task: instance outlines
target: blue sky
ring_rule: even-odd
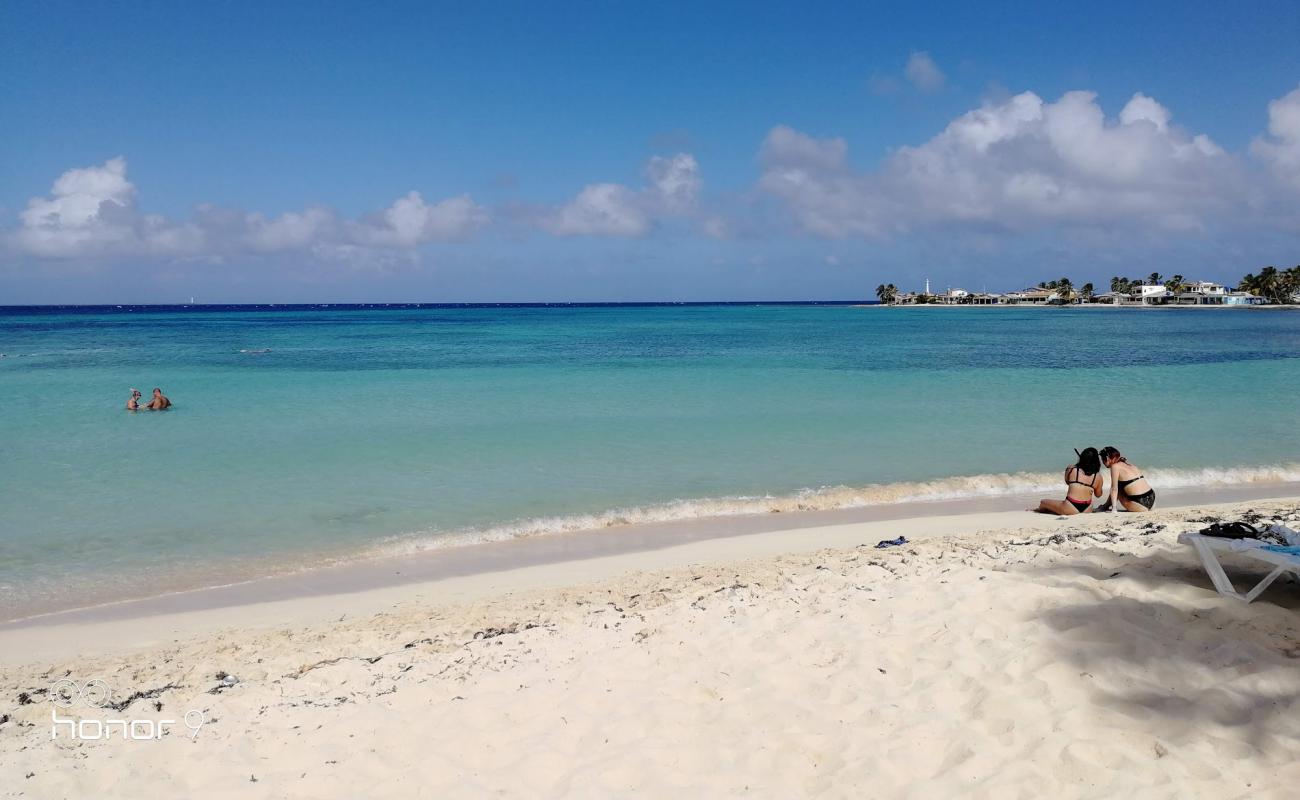
[[[7,47],[0,51],[0,302],[413,301],[859,298],[884,281],[1003,288],[1067,274],[1078,283],[1153,271],[1231,280],[1266,263],[1300,263],[1300,7],[1293,3],[1094,3],[1072,10],[1029,4],[493,3],[103,4],[18,1],[0,6]]]

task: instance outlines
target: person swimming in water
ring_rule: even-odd
[[[166,410],[172,405],[170,400],[164,396],[159,388],[153,388],[153,397],[146,407],[149,410]]]
[[[130,395],[126,405],[126,409],[132,411],[138,411],[140,408],[139,398],[143,395],[138,389],[132,388],[130,391]]]
[[[1030,510],[1039,513],[1056,514],[1065,516],[1091,512],[1092,498],[1103,496],[1102,483],[1100,479],[1101,460],[1098,451],[1090,447],[1081,452],[1077,451],[1078,459],[1076,463],[1066,468],[1063,477],[1067,487],[1067,494],[1064,500],[1042,499],[1038,507]]]
[[[1117,448],[1106,446],[1099,452],[1102,462],[1111,472],[1109,500],[1097,510],[1117,512],[1120,508],[1132,512],[1146,512],[1153,508],[1155,501],[1155,492],[1140,470],[1125,459]]]

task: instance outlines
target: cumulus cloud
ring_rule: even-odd
[[[906,64],[904,73],[909,82],[918,89],[924,92],[934,92],[943,88],[946,78],[928,52],[912,52]]]
[[[11,236],[13,244],[26,253],[43,257],[63,258],[96,253],[147,253],[180,254],[195,250],[201,245],[202,233],[193,226],[174,224],[158,216],[140,214],[136,208],[136,189],[126,177],[126,160],[118,156],[98,166],[68,170],[54,182],[50,196],[31,199],[20,217],[20,227]]]
[[[338,223],[336,215],[326,208],[308,208],[302,212],[288,212],[269,220],[256,212],[243,216],[243,239],[251,250],[258,252],[277,252],[309,249],[314,243],[329,236]]]
[[[697,162],[691,154],[681,153],[668,157],[653,157],[645,167],[646,185],[638,190],[621,184],[601,183],[587,185],[571,200],[561,206],[540,215],[538,223],[544,230],[560,236],[593,236],[636,237],[646,235],[658,220],[676,216],[688,216],[694,212],[702,183]]]
[[[1251,151],[1256,157],[1276,171],[1278,177],[1300,189],[1300,87],[1280,98],[1271,102],[1268,107],[1268,121],[1267,135],[1258,138],[1252,142]]]
[[[639,194],[620,184],[601,183],[586,186],[571,200],[543,220],[542,226],[551,233],[564,236],[642,236],[650,229],[650,220]]]
[[[478,205],[467,195],[446,199],[434,204],[426,203],[419,192],[412,191],[371,219],[361,221],[350,226],[351,238],[358,243],[381,247],[408,249],[430,241],[445,241],[464,238],[486,225],[489,219],[486,209]]]
[[[760,153],[760,188],[784,203],[802,230],[821,236],[882,238],[934,223],[959,223],[1015,230],[1050,224],[1138,223],[1179,230],[1195,228],[1242,193],[1239,164],[1205,135],[1191,135],[1172,125],[1170,112],[1145,94],[1134,95],[1115,120],[1108,120],[1091,92],[1069,92],[1054,103],[1027,92],[964,114],[921,146],[899,148],[874,172],[860,172],[849,167],[846,144],[841,139],[819,139],[780,125],[769,133]]]
[[[259,213],[200,205],[190,221],[175,221],[138,210],[135,186],[128,180],[126,159],[118,156],[99,166],[70,169],[54,182],[49,196],[31,199],[19,217],[19,226],[5,236],[10,246],[23,254],[48,258],[86,258],[124,256],[192,257],[297,252],[333,257],[341,253],[350,259],[366,250],[412,250],[428,242],[461,239],[482,228],[489,220],[488,212],[466,195],[429,204],[414,190],[379,213],[357,220],[345,220],[330,208],[314,207],[269,218]]]
[[[680,153],[670,157],[653,157],[646,166],[646,175],[650,184],[649,196],[659,201],[663,208],[670,212],[685,212],[694,208],[701,185],[698,165],[692,154]]]

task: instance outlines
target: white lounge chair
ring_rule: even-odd
[[[1242,600],[1248,603],[1253,601],[1279,577],[1289,571],[1300,577],[1300,549],[1294,546],[1283,547],[1252,539],[1230,539],[1206,536],[1196,533],[1181,533],[1178,538],[1180,542],[1191,545],[1196,551],[1209,577],[1220,594]],[[1223,569],[1217,553],[1235,553],[1247,558],[1274,566],[1273,570],[1245,594],[1237,591]]]

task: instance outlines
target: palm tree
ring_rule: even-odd
[[[1149,285],[1157,285],[1161,284],[1162,280],[1162,276],[1157,272],[1152,272],[1148,277],[1148,281]]]
[[[1052,288],[1056,290],[1056,295],[1064,303],[1070,303],[1074,298],[1075,294],[1072,283],[1069,278],[1063,278],[1052,282]]]
[[[1287,302],[1294,303],[1300,303],[1300,264],[1287,270],[1283,274],[1283,279],[1285,298]]]
[[[1182,275],[1175,275],[1164,282],[1166,289],[1173,293],[1178,293],[1182,289],[1184,278]]]
[[[1261,294],[1271,302],[1282,302],[1282,296],[1283,280],[1275,266],[1267,266],[1262,268],[1257,280]]]
[[[1128,280],[1117,276],[1113,276],[1110,281],[1110,291],[1114,293],[1121,292],[1123,286]]]
[[[893,283],[882,284],[877,287],[875,291],[876,295],[881,303],[888,304],[893,302],[897,295],[897,290]]]
[[[1080,290],[1080,294],[1085,302],[1090,302],[1093,300],[1095,293],[1094,285],[1090,282],[1083,284]]]

